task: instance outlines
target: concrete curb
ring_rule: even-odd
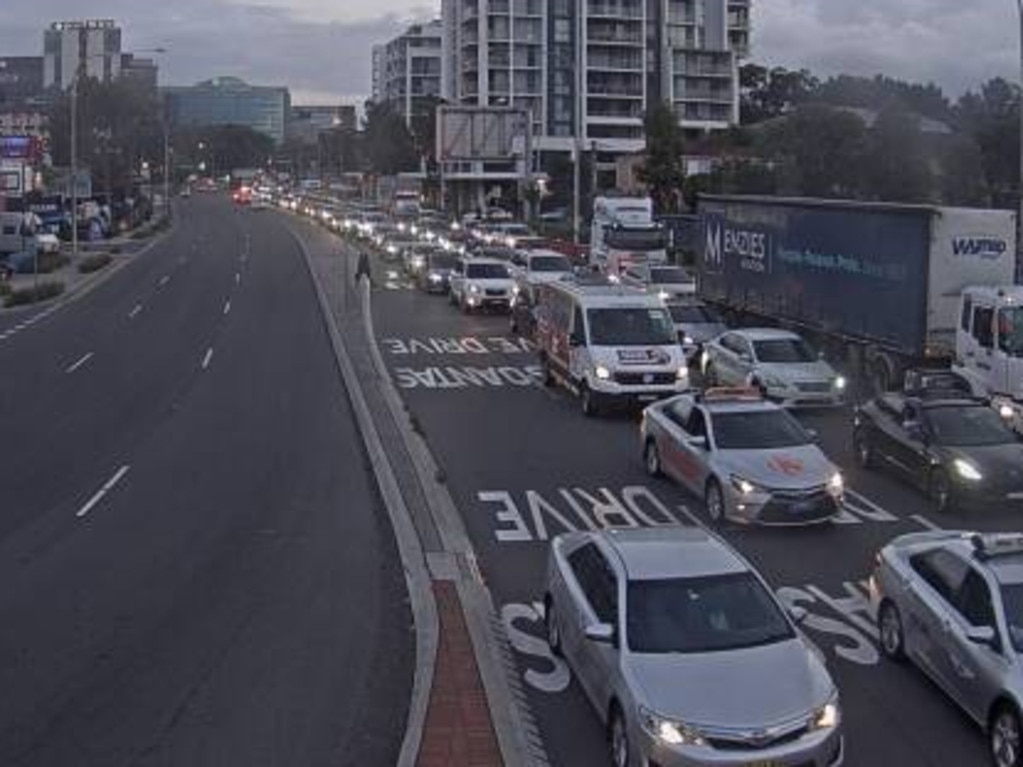
[[[443,546],[444,555],[432,555],[431,568],[436,576],[454,579],[472,643],[505,767],[521,767],[547,764],[547,757],[538,731],[522,692],[508,673],[514,669],[490,591],[485,584],[479,569],[476,556],[461,515],[448,489],[439,480],[440,468],[424,438],[412,428],[409,415],[380,353],[374,332],[370,285],[365,280],[360,283],[360,299],[369,348],[385,400],[400,431]]]
[[[328,299],[304,242],[292,228],[285,226],[301,250],[313,283],[342,378],[357,419],[360,433],[393,528],[407,583],[416,634],[416,661],[408,719],[397,763],[398,767],[414,767],[418,757],[433,681],[439,637],[439,619],[426,560],[419,538],[369,409],[357,373],[346,348]]]

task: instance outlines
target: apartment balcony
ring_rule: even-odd
[[[610,19],[619,20],[624,19],[641,21],[643,17],[643,10],[641,6],[634,4],[625,4],[618,2],[590,2],[587,6],[586,14],[589,19]]]

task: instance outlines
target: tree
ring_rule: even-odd
[[[787,114],[799,105],[813,97],[819,86],[819,80],[806,69],[790,70],[780,67],[770,68],[751,63],[740,67],[740,119],[743,124],[751,124],[771,119]]]
[[[868,137],[867,146],[863,161],[864,188],[868,195],[876,200],[907,203],[923,203],[931,201],[934,182],[933,175],[922,139],[918,118],[898,107],[889,107],[880,113]]]
[[[1018,201],[1020,156],[1019,136],[1020,126],[1020,99],[1018,89],[1000,77],[984,83],[979,92],[968,92],[961,97],[955,107],[956,124],[959,129],[969,135],[979,148],[984,175],[989,186],[993,204],[1011,206]]]
[[[820,84],[815,94],[817,100],[837,106],[858,107],[880,112],[890,108],[896,108],[946,122],[952,119],[952,109],[941,88],[933,83],[923,84],[907,82],[881,75],[870,78],[847,75],[843,74],[829,79]]]
[[[646,143],[645,158],[637,173],[639,180],[648,186],[653,200],[660,213],[677,212],[685,181],[684,140],[676,115],[667,103],[659,103],[649,109],[644,120]]]
[[[779,191],[783,193],[823,197],[857,197],[862,185],[860,166],[866,143],[866,125],[857,115],[818,104],[807,104],[796,109],[790,116],[767,131],[763,139],[764,152],[779,166]]]
[[[419,153],[416,148],[413,137],[401,116],[386,104],[379,104],[369,101],[366,105],[366,116],[364,126],[364,150],[370,169],[378,174],[391,175],[403,172],[413,172],[419,169]]]
[[[172,134],[176,162],[196,168],[203,164],[208,172],[223,174],[239,168],[262,168],[273,158],[277,149],[272,138],[247,126],[229,125],[176,127]]]
[[[991,203],[991,194],[986,175],[983,153],[977,143],[969,135],[958,135],[951,138],[944,146],[941,157],[941,196],[943,204],[952,206],[979,207],[988,207]]]

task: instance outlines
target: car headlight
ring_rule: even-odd
[[[983,477],[979,470],[967,461],[958,458],[953,461],[954,467],[958,475],[963,479],[970,481],[980,481]]]
[[[676,376],[676,380],[684,380],[688,378],[689,373],[687,367],[683,366],[678,368]]]
[[[441,275],[435,272],[431,272],[429,275],[429,282],[441,282],[443,278]]]
[[[683,339],[683,343],[687,345],[690,345],[695,344],[695,340],[689,335],[684,335]]]
[[[411,261],[413,267],[418,268],[422,267],[425,263],[425,259],[421,256],[414,256]]]
[[[838,391],[844,391],[847,386],[847,379],[843,376],[839,376],[834,379],[833,383],[833,387]]]
[[[595,370],[595,374],[598,379],[606,381],[611,379],[611,371],[607,367],[603,366],[597,366]]]
[[[1013,418],[1015,414],[1013,407],[1006,403],[1000,405],[998,411],[1000,416],[1004,419],[1008,420]]]
[[[811,724],[811,729],[815,730],[832,729],[839,725],[840,717],[840,711],[837,696],[815,712]]]
[[[662,301],[667,301],[671,297],[670,293],[664,290],[660,290],[658,294],[658,298]]]
[[[746,479],[738,475],[732,475],[731,480],[732,485],[738,492],[744,496],[748,496],[760,492],[764,492],[762,488]]]
[[[828,489],[833,492],[839,494],[844,491],[844,478],[840,472],[835,472],[829,480],[828,483]]]
[[[387,248],[387,252],[392,255],[394,255],[398,253],[397,247],[393,245],[389,245]]]
[[[641,706],[639,710],[640,724],[646,732],[660,742],[669,745],[689,745],[696,746],[705,745],[705,741],[699,734],[682,723],[659,715]]]
[[[468,291],[471,293],[476,294],[480,293],[480,289],[478,285],[473,284],[468,286]]]

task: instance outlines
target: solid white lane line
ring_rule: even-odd
[[[226,315],[230,312],[231,307],[231,303],[229,299],[225,303],[223,310],[223,314]]]
[[[85,364],[94,356],[94,352],[88,352],[65,370],[67,374],[73,373]]]
[[[165,285],[171,279],[169,275],[165,275],[160,279],[159,284],[161,286]]]
[[[921,514],[911,515],[910,518],[925,528],[932,531],[939,531],[944,529],[941,526],[936,524]]]
[[[240,273],[236,272],[235,275],[235,283],[240,285],[240,281],[241,277]]]
[[[81,518],[88,514],[102,499],[129,471],[129,465],[123,465],[88,501],[83,507],[76,512],[76,517]]]
[[[143,307],[142,304],[137,304],[128,315],[129,319],[132,319],[139,314]]]
[[[207,351],[203,359],[202,364],[202,369],[207,369],[209,365],[213,355],[213,350],[211,346]]]

